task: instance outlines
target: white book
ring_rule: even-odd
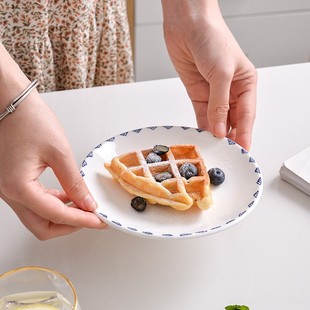
[[[282,179],[288,182],[305,193],[310,196],[310,147],[308,147],[302,151],[294,156],[285,161],[280,169],[280,175]]]

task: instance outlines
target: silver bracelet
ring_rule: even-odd
[[[0,121],[6,117],[9,114],[14,112],[16,108],[29,94],[38,84],[38,80],[34,80],[16,99],[14,99],[12,103],[7,106],[5,112],[1,113],[0,116]]]

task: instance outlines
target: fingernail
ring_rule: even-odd
[[[100,229],[104,230],[108,230],[109,228],[109,226],[105,223],[103,223],[100,228]]]
[[[97,209],[97,204],[95,200],[94,199],[91,194],[89,194],[84,198],[83,203],[83,204],[86,210],[91,211],[93,211]]]
[[[218,122],[220,123],[216,123],[214,127],[214,132],[215,136],[220,137],[225,137],[226,135],[226,124],[222,122]]]

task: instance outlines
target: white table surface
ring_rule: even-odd
[[[198,239],[166,240],[146,239],[123,233],[112,228],[106,231],[83,230],[68,236],[42,242],[27,231],[9,207],[0,200],[0,273],[15,267],[27,265],[38,265],[54,268],[66,274],[76,286],[82,310],[117,310],[121,309],[150,310],[222,310],[228,304],[246,304],[251,310],[310,309],[310,197],[304,194],[279,178],[279,169],[282,162],[310,144],[310,63],[259,69],[258,106],[251,153],[261,168],[264,178],[264,189],[262,197],[255,210],[240,223],[222,232]],[[154,125],[174,125],[195,126],[195,119],[190,101],[179,79],[170,79],[123,85],[43,94],[46,101],[57,114],[65,129],[79,164],[94,146],[112,136],[131,129]],[[42,179],[46,185],[57,186],[57,181],[47,172]]]

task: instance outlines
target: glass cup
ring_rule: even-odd
[[[66,276],[57,271],[42,267],[31,266],[13,269],[1,275],[0,276],[0,310],[22,310],[26,309],[37,310],[81,310],[78,303],[77,296],[74,286]]]

